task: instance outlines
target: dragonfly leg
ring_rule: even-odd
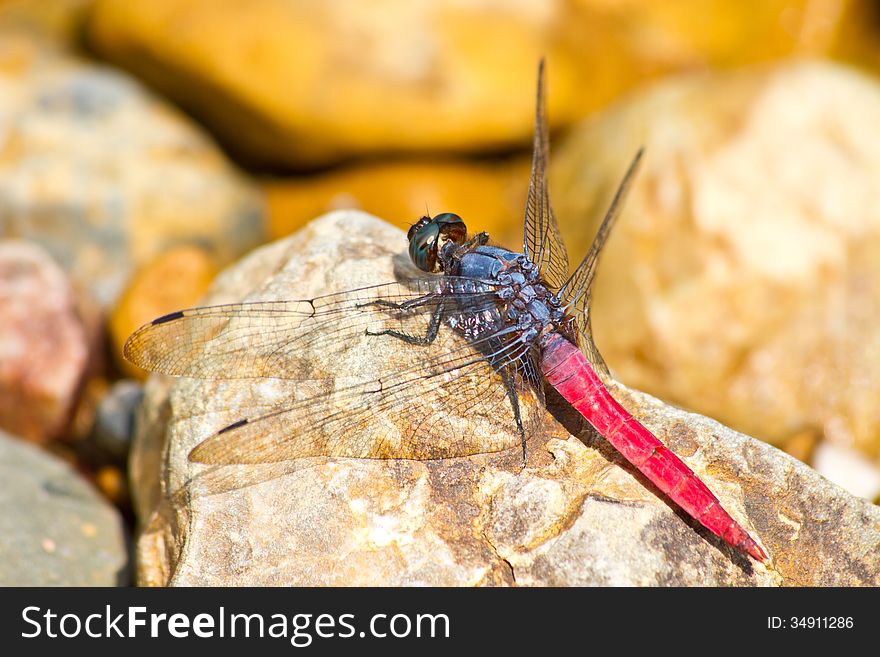
[[[486,245],[489,241],[489,234],[486,232],[481,232],[474,235],[468,240],[442,256],[443,260],[443,265],[444,271],[451,271],[453,268],[453,262],[460,261],[462,257],[477,247]]]
[[[408,310],[426,305],[437,298],[437,294],[432,293],[413,299],[401,303],[397,303],[381,299],[374,300],[366,303],[356,305],[356,309],[370,306],[377,306],[389,308],[397,310]]]
[[[442,316],[443,306],[442,302],[437,304],[436,308],[429,322],[426,334],[423,336],[415,336],[393,330],[385,330],[376,332],[366,331],[366,335],[374,336],[387,335],[401,340],[409,344],[418,345],[429,345],[436,339],[442,322]],[[393,304],[389,302],[379,301],[373,302],[379,305],[390,305],[398,307],[402,307],[403,304]]]
[[[476,234],[463,244],[462,243],[461,248],[465,249],[470,250],[478,246],[483,246],[487,244],[489,240],[489,233],[484,231]]]
[[[522,421],[518,395],[516,391],[515,380],[509,371],[505,370],[499,370],[513,409],[515,421],[521,438],[522,454],[522,462],[521,467],[524,469],[526,465],[526,459],[527,455],[526,448],[526,439],[525,430]]]

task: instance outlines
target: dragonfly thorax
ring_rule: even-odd
[[[504,320],[510,324],[518,326],[524,340],[533,342],[544,333],[555,330],[567,322],[567,318],[557,295],[551,291],[542,278],[538,267],[524,255],[518,254],[515,258],[505,261],[503,267],[495,276],[495,280],[500,286],[496,293],[502,304]]]
[[[485,309],[472,313],[466,308],[462,308],[463,313],[447,320],[450,326],[470,339],[475,339],[500,329],[500,325],[515,330],[517,341],[531,344],[547,333],[558,329],[569,335],[570,320],[562,309],[560,300],[543,280],[539,267],[525,255],[487,244],[489,235],[481,233],[468,239],[465,225],[461,217],[452,213],[442,213],[434,217],[424,216],[408,230],[409,254],[414,264],[423,271],[476,280],[478,287],[490,282],[495,284],[497,304],[491,311]]]
[[[494,284],[496,300],[493,322],[488,322],[497,331],[502,326],[515,330],[516,340],[523,343],[533,344],[544,334],[567,325],[568,319],[563,310],[559,299],[545,283],[537,266],[525,255],[494,246],[480,245],[457,254],[452,264],[445,273],[452,276],[467,277]]]

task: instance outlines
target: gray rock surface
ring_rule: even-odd
[[[41,243],[104,308],[113,303],[133,270],[172,246],[183,243],[197,243],[210,251],[219,262],[227,262],[259,243],[264,235],[262,198],[200,130],[125,74],[83,61],[29,31],[0,25],[0,214],[0,237],[24,237]]]
[[[143,389],[139,382],[129,379],[123,379],[114,383],[99,403],[96,410],[95,421],[88,439],[92,448],[98,453],[115,463],[123,464],[127,459],[133,435],[134,415],[143,398]]]
[[[129,556],[123,521],[117,510],[108,503],[77,473],[67,464],[46,452],[0,432],[0,555],[0,586],[111,586],[129,584]]]
[[[245,413],[248,407],[293,394],[285,381],[204,381],[152,377],[147,385],[131,462],[136,509],[144,528],[138,542],[138,582],[147,585],[864,585],[880,585],[880,509],[843,491],[788,455],[708,419],[668,406],[649,396],[611,383],[615,397],[687,462],[772,557],[771,570],[735,553],[677,510],[605,444],[589,432],[579,432],[583,442],[565,428],[579,429],[563,408],[555,410],[564,425],[548,415],[544,432],[530,441],[527,467],[521,471],[518,450],[436,461],[368,460],[316,458],[270,464],[211,467],[187,462],[187,454],[208,435]],[[391,280],[405,272],[403,232],[360,212],[337,212],[318,219],[293,236],[261,248],[220,275],[207,301],[308,298],[317,294]],[[359,350],[362,360],[376,357],[367,350]],[[400,344],[414,358],[413,347]]]

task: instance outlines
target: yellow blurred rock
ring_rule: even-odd
[[[848,18],[841,27],[841,31],[834,50],[835,57],[862,67],[870,69],[876,72],[880,71],[880,3],[869,0],[857,0],[850,3]]]
[[[683,68],[739,66],[794,54],[803,55],[821,55],[837,52],[864,18],[865,5],[870,5],[869,0],[670,0],[659,2],[655,0],[575,0],[584,11],[603,15],[611,28],[625,44],[625,50],[633,52],[640,61],[652,63],[656,69],[668,71]]]
[[[599,266],[593,323],[599,348],[623,382],[717,419],[740,430],[777,443],[806,430],[840,445],[853,445],[876,457],[880,452],[880,122],[880,87],[876,80],[835,64],[797,61],[738,73],[690,76],[669,80],[644,91],[576,130],[555,152],[550,189],[573,255],[584,253],[612,192],[637,147],[647,146],[645,163]]]
[[[61,44],[74,45],[78,39],[87,13],[91,7],[93,0],[0,0],[0,24],[25,29],[42,34]]]
[[[536,61],[543,55],[549,59],[550,115],[553,125],[562,126],[602,106],[642,79],[679,68],[734,65],[795,53],[821,54],[835,50],[859,0],[748,0],[744,2],[677,0],[661,3],[644,0],[472,0],[385,0],[370,2],[290,0],[153,0],[149,2],[97,0],[88,28],[90,42],[101,54],[135,72],[197,114],[239,156],[254,163],[301,168],[375,152],[472,152],[530,142]]]
[[[109,318],[109,327],[114,357],[117,363],[126,374],[145,379],[145,372],[122,358],[122,346],[130,334],[141,325],[171,311],[195,305],[207,288],[218,270],[215,260],[202,249],[194,246],[179,246],[168,251],[147,264],[135,274]]]
[[[89,27],[91,42],[100,53],[138,73],[190,108],[242,156],[253,161],[296,166],[320,164],[363,153],[414,151],[472,151],[527,142],[531,129],[536,63],[545,54],[553,70],[552,116],[561,124],[574,117],[585,92],[583,71],[579,71],[581,50],[597,50],[602,44],[589,36],[571,3],[560,0],[472,1],[392,0],[364,3],[341,1],[261,0],[245,3],[234,0],[155,0],[143,3],[113,0],[97,2]],[[610,74],[593,71],[592,81],[610,79]]]
[[[104,466],[98,470],[95,476],[95,483],[104,496],[117,506],[121,506],[129,504],[129,496],[127,482],[124,473],[114,466]]]
[[[314,218],[334,209],[359,209],[395,222],[400,227],[407,227],[428,211],[432,214],[454,212],[462,216],[472,231],[488,231],[493,241],[512,248],[522,245],[522,220],[527,192],[530,166],[528,158],[520,157],[514,159],[487,163],[460,161],[407,161],[355,166],[339,171],[302,178],[279,179],[265,182],[263,186],[267,201],[269,228],[272,238],[278,238],[291,233]]]

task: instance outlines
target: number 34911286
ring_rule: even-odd
[[[852,617],[816,616],[805,616],[784,618],[776,616],[769,616],[768,621],[768,629],[850,629],[854,627],[854,621]]]

